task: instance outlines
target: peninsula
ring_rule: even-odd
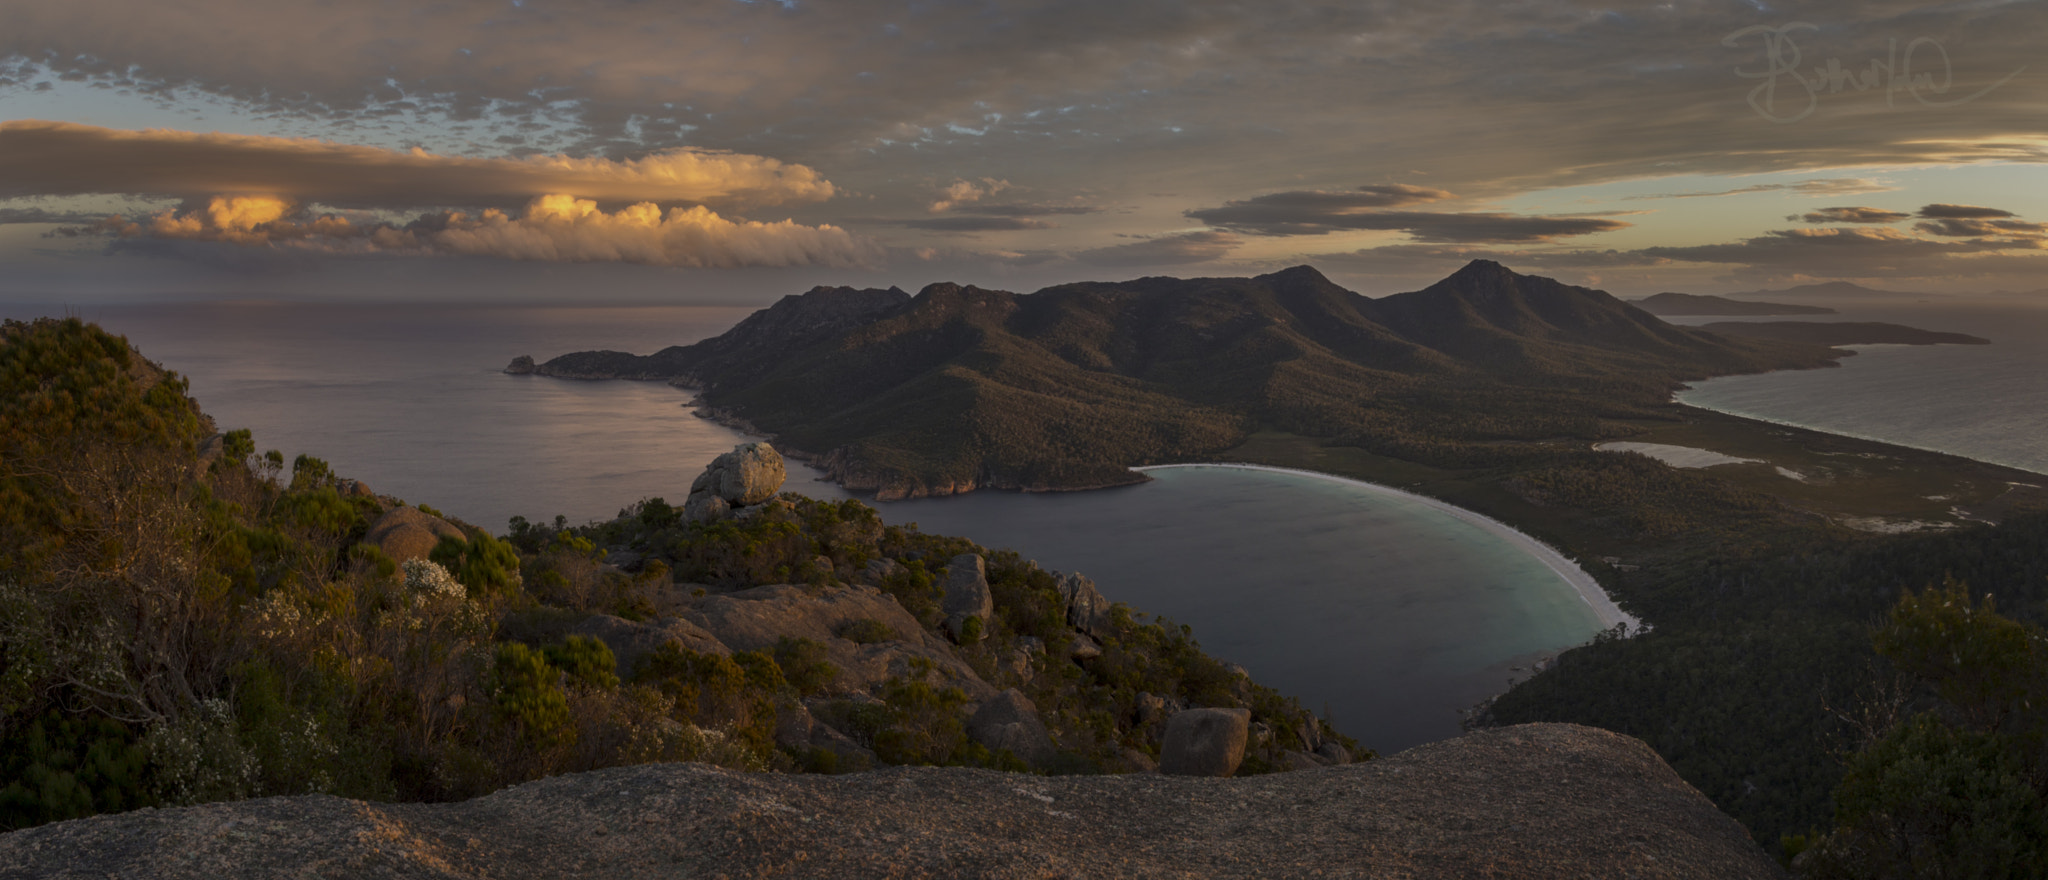
[[[1657,316],[1756,316],[1834,314],[1836,310],[1825,307],[1738,300],[1718,296],[1665,292],[1629,302],[1633,305]]]

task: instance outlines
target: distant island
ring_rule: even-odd
[[[1954,344],[1989,345],[1992,340],[1961,333],[1931,331],[1895,324],[1876,322],[1827,322],[1781,321],[1777,322],[1717,322],[1701,325],[1699,329],[1730,336],[1814,343],[1826,345],[1893,344],[1916,345]]]
[[[1835,314],[1836,310],[1824,307],[1738,300],[1717,296],[1666,292],[1629,302],[1633,305],[1657,316],[1762,316],[1780,315]]]
[[[1844,281],[1837,281],[1813,284],[1797,285],[1792,287],[1772,290],[1760,290],[1727,294],[1728,298],[1751,299],[1788,299],[1888,300],[1940,298],[1941,294],[1875,289]]]

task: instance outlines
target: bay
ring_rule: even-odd
[[[1504,689],[1537,656],[1582,643],[1601,628],[1591,609],[1544,563],[1479,527],[1415,503],[1300,475],[1195,469],[1156,473],[1153,483],[1096,492],[1029,495],[983,492],[960,497],[876,504],[887,520],[1017,551],[1049,568],[1086,573],[1113,600],[1192,626],[1205,648],[1336,721],[1367,745],[1386,752],[1457,734],[1457,710]],[[658,383],[561,380],[501,373],[512,356],[608,348],[644,353],[720,333],[750,310],[706,307],[508,307],[240,302],[90,307],[68,311],[128,337],[145,355],[190,378],[191,392],[225,429],[251,427],[259,448],[321,457],[338,473],[502,533],[509,518],[606,520],[642,497],[680,500],[705,462],[749,438],[691,414],[683,391]],[[822,498],[850,497],[806,467],[793,466],[787,489]],[[26,318],[51,310],[1,305],[7,317]]]

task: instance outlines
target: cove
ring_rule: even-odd
[[[1472,513],[1423,497],[1318,474],[1232,467],[1175,467],[1150,470],[1147,484],[1077,493],[977,493],[876,505],[888,521],[1016,550],[1045,568],[1086,573],[1109,599],[1192,626],[1205,651],[1251,670],[1254,678],[1333,718],[1341,730],[1384,754],[1460,733],[1458,711],[1501,691],[1536,657],[1583,643],[1620,617],[1599,612],[1553,564],[1585,577],[1567,560],[1546,558]]]

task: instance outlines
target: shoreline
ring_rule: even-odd
[[[1499,520],[1431,497],[1385,485],[1309,470],[1248,463],[1217,462],[1151,465],[1131,468],[1139,472],[1176,468],[1221,468],[1261,471],[1309,477],[1342,484],[1377,494],[1414,501],[1473,525],[1518,547],[1536,558],[1568,584],[1589,607],[1606,630],[1620,624],[1626,624],[1626,633],[1633,634],[1643,631],[1643,622],[1619,608],[1593,577],[1555,548]]]

